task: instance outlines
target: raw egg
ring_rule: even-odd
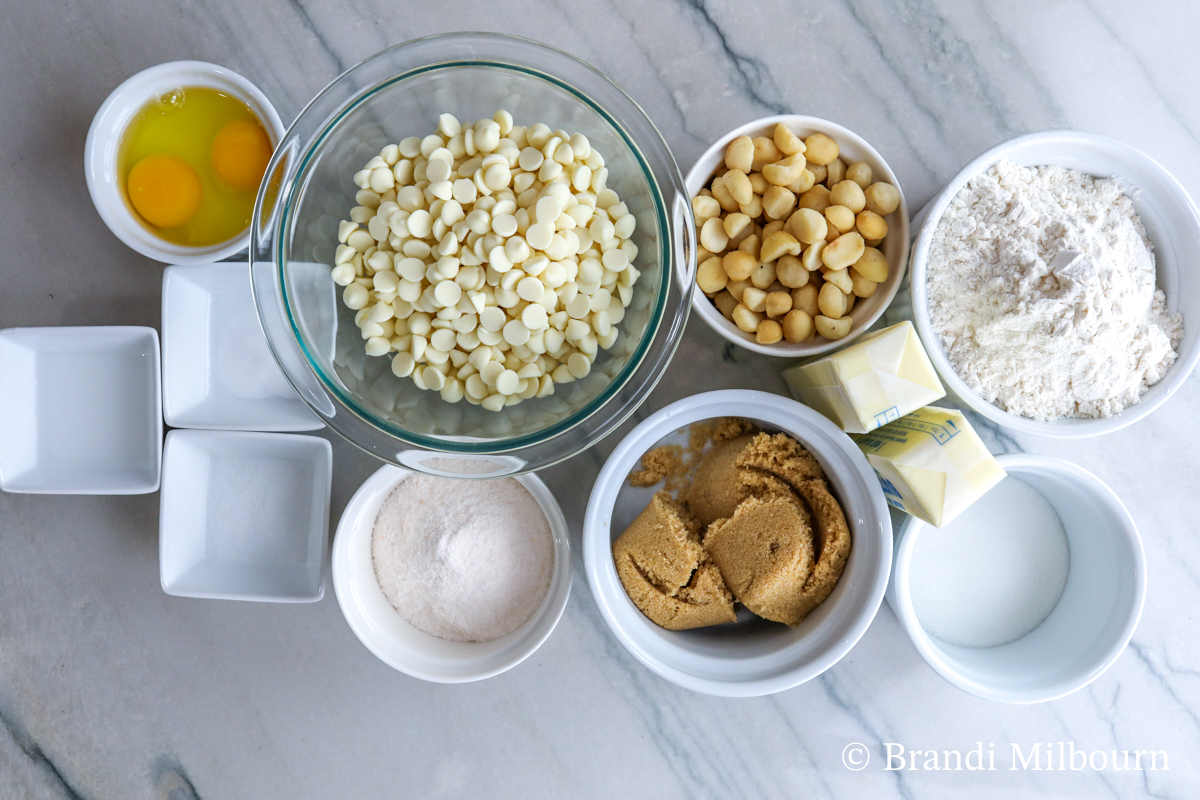
[[[194,216],[201,203],[202,191],[200,180],[194,169],[183,160],[175,156],[160,154],[146,157],[136,163],[130,171],[127,186],[130,201],[141,216],[152,225],[164,228],[172,228],[183,224]]]
[[[211,159],[216,172],[225,182],[238,189],[257,191],[263,175],[272,154],[272,147],[265,131],[259,123],[242,120],[237,120],[228,123],[219,130],[213,142]]]
[[[263,123],[243,101],[224,92],[206,87],[179,87],[152,100],[136,114],[123,133],[117,160],[130,208],[146,228],[165,241],[188,246],[204,247],[219,244],[241,236],[249,226],[257,190],[274,147]]]

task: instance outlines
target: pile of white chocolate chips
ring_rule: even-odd
[[[465,127],[451,114],[441,114],[437,132],[386,146],[355,175],[357,205],[339,227],[333,279],[343,287],[343,303],[354,310],[368,356],[392,355],[392,372],[452,403],[465,399],[493,412],[530,398],[551,396],[556,385],[587,377],[599,350],[612,348],[640,273],[633,265],[639,251],[631,239],[637,221],[607,183],[605,160],[583,134],[550,129],[547,125],[515,126],[511,114],[503,111]]]

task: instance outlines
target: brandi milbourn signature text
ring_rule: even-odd
[[[1103,771],[1170,771],[1168,753],[1162,750],[1092,750],[1078,749],[1072,740],[1032,744],[1025,746],[1015,743],[1010,744],[1010,760],[997,767],[994,744],[990,744],[985,752],[983,742],[977,742],[976,747],[963,752],[958,750],[928,750],[908,749],[901,743],[885,743],[885,770],[947,771],[974,770],[994,771],[998,769],[1038,771],[1080,771],[1084,770]]]

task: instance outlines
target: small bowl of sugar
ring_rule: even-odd
[[[1117,495],[1094,475],[1073,463],[1045,456],[1012,454],[996,456],[1009,476],[941,530],[912,517],[899,527],[887,600],[922,657],[945,680],[964,691],[984,699],[1017,704],[1045,702],[1070,694],[1095,680],[1111,666],[1130,641],[1143,609],[1146,585],[1144,552],[1135,524]]]
[[[565,609],[571,585],[568,527],[559,506],[544,482],[532,475],[486,479],[470,477],[488,472],[487,462],[446,459],[435,476],[388,465],[375,472],[351,498],[338,525],[332,552],[333,585],[344,616],[357,637],[380,660],[407,675],[432,682],[463,683],[491,677],[512,668],[529,656],[549,637]]]

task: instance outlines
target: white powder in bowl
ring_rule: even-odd
[[[1003,160],[965,186],[949,204],[933,236],[929,249],[927,287],[930,319],[956,372],[983,399],[1009,412],[1037,420],[1108,417],[1136,403],[1149,387],[1158,382],[1177,358],[1176,350],[1183,336],[1183,317],[1168,311],[1163,291],[1157,289],[1155,262],[1144,228],[1118,182],[1058,166],[1025,168]]]
[[[968,647],[994,647],[1022,638],[1041,624],[1055,608],[1065,588],[1070,566],[1070,547],[1062,521],[1049,501],[1030,485],[1010,475],[942,529],[926,525],[918,531],[910,565],[910,593],[916,615],[927,633],[948,643]]]
[[[407,621],[426,633],[451,641],[484,642],[498,639],[520,628],[534,614],[549,588],[553,570],[554,544],[549,525],[538,503],[522,485],[511,478],[472,481],[414,475],[402,481],[382,505],[372,533],[372,558],[379,585],[390,603]]]

